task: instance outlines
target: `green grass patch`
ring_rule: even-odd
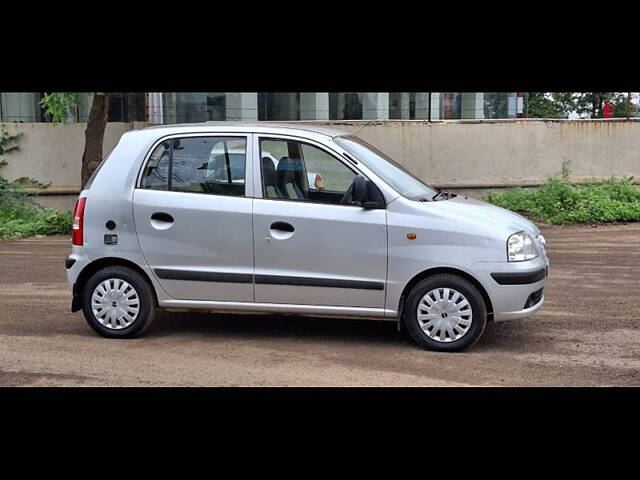
[[[520,188],[511,189],[501,193],[493,193],[486,196],[485,201],[515,211],[535,220],[553,224],[580,223],[594,223],[640,221],[640,188],[634,184],[633,177],[613,178],[603,181],[580,184],[571,184],[568,179],[568,170],[564,166],[562,174],[550,177],[540,188],[527,190]]]
[[[0,239],[18,238],[39,235],[66,234],[70,233],[72,225],[72,216],[70,212],[65,210],[56,210],[39,206],[33,196],[28,194],[19,183],[9,182],[0,176]]]

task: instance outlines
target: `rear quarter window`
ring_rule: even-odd
[[[164,141],[155,148],[145,166],[142,176],[140,187],[144,189],[159,190],[168,190],[169,165],[170,141]]]

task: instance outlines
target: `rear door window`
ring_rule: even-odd
[[[181,192],[241,196],[245,196],[246,158],[246,137],[189,137],[168,140],[158,145],[150,157],[143,172],[141,188]]]

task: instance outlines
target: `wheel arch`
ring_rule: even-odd
[[[154,285],[149,276],[140,266],[129,260],[118,257],[106,257],[93,261],[85,266],[78,276],[73,286],[72,312],[79,311],[82,307],[82,301],[81,296],[85,285],[89,278],[96,272],[104,268],[114,266],[121,266],[129,268],[140,274],[148,283],[151,288],[156,306],[158,306],[157,294],[155,290]]]
[[[422,280],[431,276],[444,273],[457,275],[471,282],[480,292],[487,308],[487,321],[493,320],[493,307],[490,296],[482,284],[474,277],[465,271],[450,267],[435,267],[423,271],[414,276],[405,286],[400,297],[398,312],[400,312],[399,319],[399,324],[404,321],[404,310],[406,298],[413,287]]]

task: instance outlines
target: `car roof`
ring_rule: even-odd
[[[227,121],[212,121],[210,122],[152,126],[140,130],[151,130],[163,135],[168,135],[176,133],[193,132],[239,132],[275,134],[285,134],[298,135],[307,137],[309,133],[333,137],[347,135],[350,133],[345,131],[312,124],[293,122],[284,123],[276,122],[249,122]]]

